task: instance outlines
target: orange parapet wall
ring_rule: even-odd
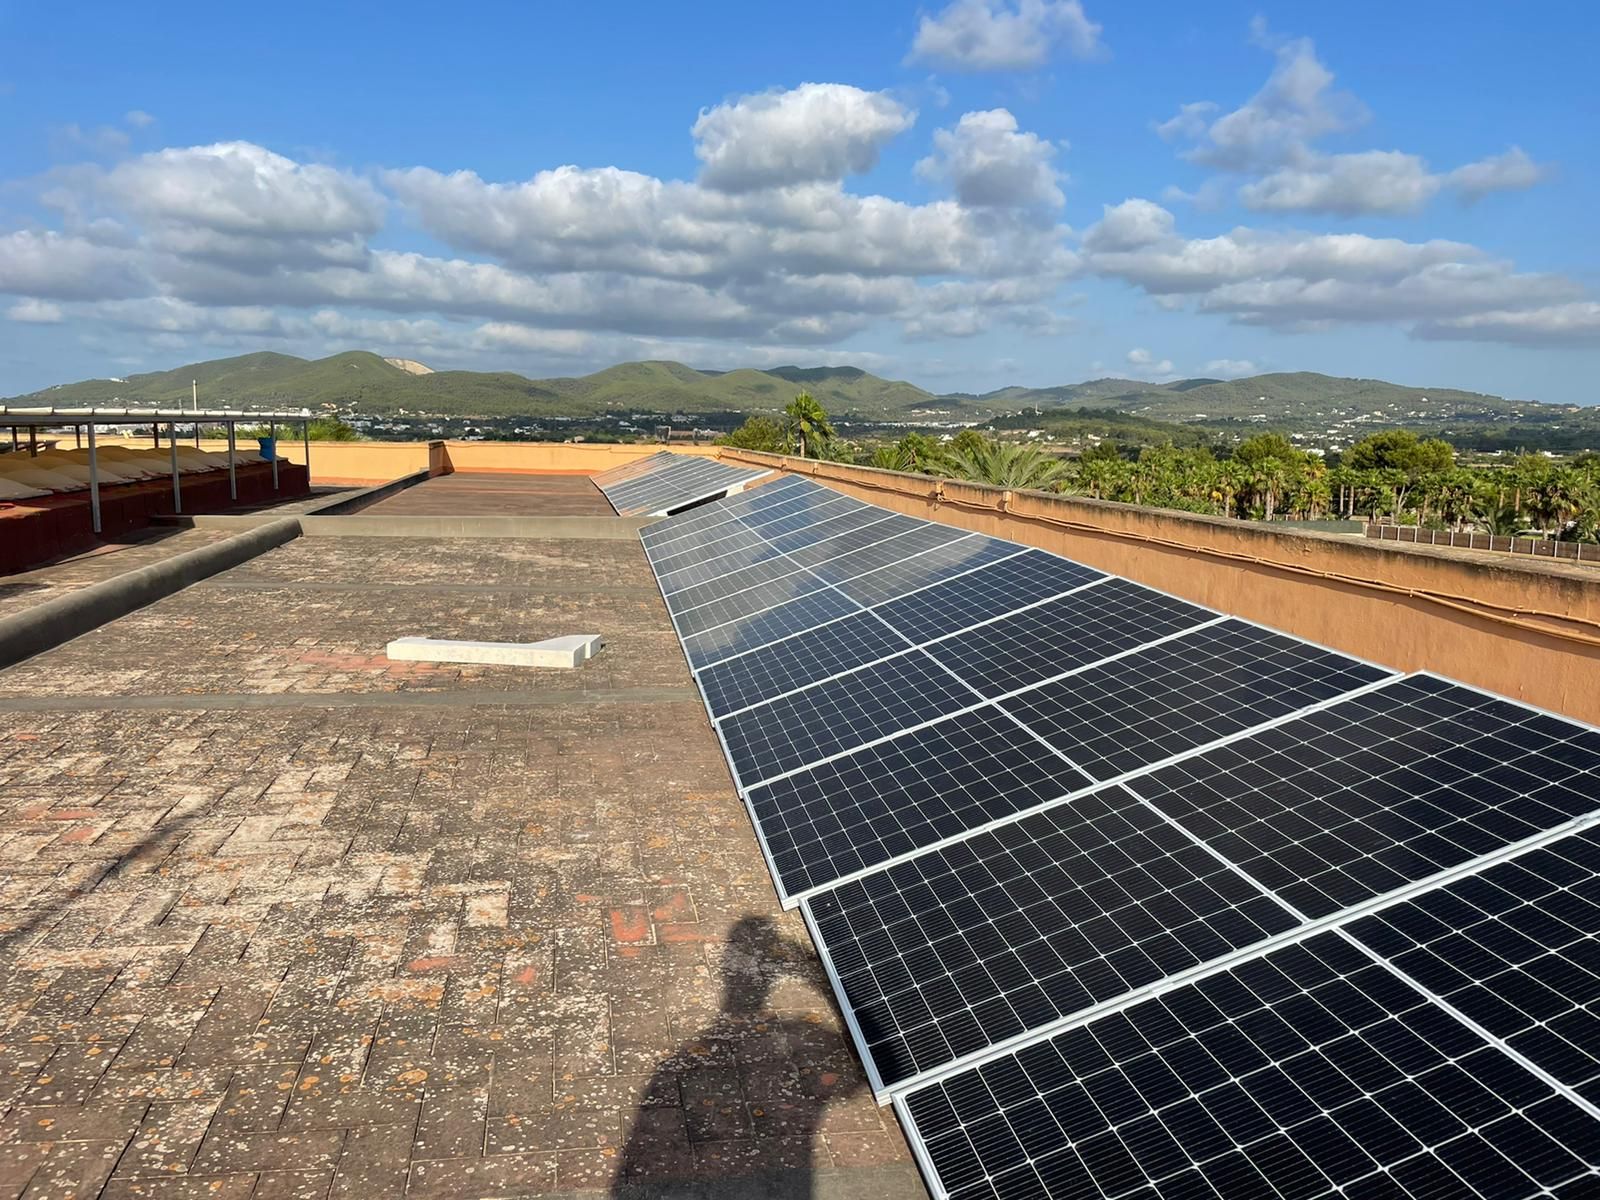
[[[820,483],[898,511],[1041,547],[1092,566],[1400,670],[1428,670],[1600,725],[1600,568],[1371,541],[1359,536],[1281,529],[1260,523],[974,484],[868,468],[726,449],[725,460],[811,475]]]

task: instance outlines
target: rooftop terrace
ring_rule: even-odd
[[[640,1195],[922,1196],[894,1118],[872,1102],[797,914],[782,912],[637,541],[318,538],[300,539],[0,674],[0,909],[4,928],[0,1194],[95,1196],[488,1196],[562,1193]],[[383,644],[406,633],[517,640],[590,629],[605,633],[606,651],[579,672],[387,662]],[[605,511],[588,480],[453,476],[409,491],[369,513]],[[7,587],[70,588],[119,559],[112,553],[34,572]],[[143,562],[217,535],[195,530],[119,552]]]

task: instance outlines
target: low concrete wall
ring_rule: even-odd
[[[434,476],[429,470],[421,470],[394,480],[339,498],[319,507],[308,510],[306,515],[332,515],[353,513],[381,500],[421,483]]]
[[[821,483],[889,508],[1037,546],[1099,568],[1401,670],[1429,670],[1600,725],[1600,580],[1590,568],[1500,556],[1485,562],[1459,551],[1379,543],[1356,536],[1283,531],[1257,523],[1030,492],[728,449],[725,459],[811,475]]]
[[[443,444],[448,470],[481,473],[593,475],[669,448],[658,444],[503,442],[468,442],[450,441]],[[673,453],[696,456],[717,457],[721,448],[714,446],[675,446],[670,447]]]
[[[301,526],[295,518],[279,517],[231,537],[51,599],[0,620],[0,669],[30,658],[176,592],[196,582],[226,570],[300,536]]]
[[[306,515],[298,519],[306,536],[396,537],[453,539],[474,538],[568,539],[597,540],[637,540],[639,530],[656,518],[568,516],[530,517],[508,516],[387,516],[355,514],[340,515]]]

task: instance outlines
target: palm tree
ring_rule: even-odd
[[[800,392],[785,409],[790,445],[801,457],[823,458],[837,434],[825,410],[808,392]]]
[[[1063,481],[1066,476],[1066,466],[1061,460],[1031,446],[1003,443],[996,440],[985,440],[971,444],[952,455],[950,464],[959,478],[1010,489],[1047,489]]]

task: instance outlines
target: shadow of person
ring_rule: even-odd
[[[848,1046],[824,1022],[768,1011],[773,987],[785,974],[811,979],[810,948],[781,935],[769,917],[741,918],[729,932],[721,963],[722,993],[718,1017],[658,1064],[619,1161],[610,1194],[618,1200],[758,1196],[766,1200],[809,1200],[813,1193],[813,1161],[819,1125],[829,1105],[861,1092],[866,1084]]]

